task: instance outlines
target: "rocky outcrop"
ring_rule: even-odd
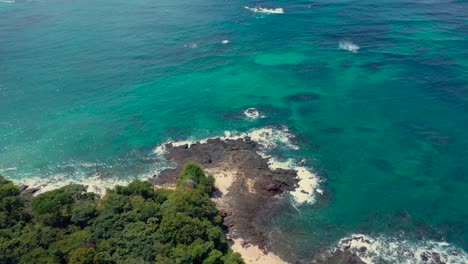
[[[154,182],[158,185],[168,185],[174,183],[182,168],[188,162],[195,162],[203,166],[208,172],[217,170],[232,173],[233,180],[229,183],[229,187],[225,193],[219,193],[215,199],[219,209],[224,217],[224,224],[229,228],[229,236],[233,238],[241,238],[248,243],[258,246],[265,250],[268,243],[266,229],[273,215],[282,210],[283,207],[291,205],[278,198],[286,192],[294,190],[297,185],[297,174],[295,170],[277,169],[271,169],[268,164],[268,159],[259,154],[260,146],[249,138],[249,136],[242,139],[229,139],[223,140],[218,138],[210,139],[205,142],[188,145],[176,146],[169,144],[165,145],[165,158],[176,163],[175,168],[165,170],[155,177]]]

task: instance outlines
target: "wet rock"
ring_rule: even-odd
[[[250,119],[256,119],[260,117],[260,115],[259,111],[255,108],[249,108],[245,110],[244,113],[245,116]]]
[[[176,167],[162,171],[153,181],[159,185],[167,185],[174,184],[184,165],[188,162],[195,162],[202,165],[205,169],[212,169],[224,171],[231,171],[236,173],[236,178],[230,187],[230,191],[225,194],[214,194],[223,202],[218,204],[218,209],[224,217],[224,225],[228,227],[231,238],[241,237],[248,243],[259,246],[263,250],[268,243],[268,230],[265,230],[274,215],[285,210],[285,206],[292,207],[290,202],[281,202],[281,200],[271,198],[296,188],[298,181],[296,171],[283,169],[270,169],[268,165],[268,159],[263,157],[259,154],[261,150],[259,144],[247,137],[242,139],[232,140],[222,140],[218,138],[210,139],[205,143],[193,144],[189,147],[166,144],[165,158],[175,163]]]
[[[27,198],[31,198],[41,189],[37,188],[27,188],[27,185],[26,188],[21,191],[20,193],[20,197]]]
[[[331,264],[329,263],[338,264],[365,264],[356,254],[349,252],[340,250],[336,250],[333,254],[323,258],[316,259],[313,263],[324,264]]]

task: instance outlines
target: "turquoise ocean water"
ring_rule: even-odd
[[[282,0],[275,1],[145,0],[121,1],[0,0],[0,173],[12,179],[45,178],[61,175],[66,178],[83,179],[98,172],[110,178],[131,178],[149,174],[157,169],[153,152],[155,146],[165,141],[221,135],[225,131],[242,131],[269,126],[285,125],[296,135],[301,148],[296,158],[304,157],[323,175],[326,198],[293,212],[286,212],[273,220],[270,228],[282,237],[273,247],[302,258],[309,258],[319,250],[348,235],[356,233],[413,241],[445,241],[467,251],[468,244],[468,2],[463,0],[300,1]],[[245,9],[246,6],[284,7],[285,14],[258,14]],[[254,107],[267,117],[252,121],[245,119],[242,114],[247,107]],[[357,52],[340,48],[340,44],[357,44]]]

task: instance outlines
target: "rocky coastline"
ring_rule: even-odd
[[[247,135],[245,137],[235,138],[214,138],[198,142],[188,142],[184,144],[178,144],[168,143],[163,145],[164,153],[164,158],[174,163],[174,167],[161,172],[152,179],[156,185],[171,187],[185,164],[189,162],[195,162],[201,165],[207,174],[214,176],[217,189],[213,198],[217,205],[218,209],[224,217],[224,224],[227,228],[227,235],[231,240],[233,249],[241,253],[246,262],[265,263],[305,263],[293,256],[288,256],[288,252],[281,252],[283,259],[268,250],[273,241],[269,241],[269,231],[265,228],[274,215],[284,210],[291,210],[292,205],[290,199],[284,199],[286,194],[295,190],[300,180],[297,171],[293,169],[275,168],[270,167],[270,158],[262,154],[262,145]],[[337,260],[341,263],[361,263],[358,257],[338,250],[331,256],[329,260]],[[327,263],[327,260],[317,260],[317,263]]]
[[[271,169],[268,164],[268,159],[259,155],[260,145],[248,137],[243,138],[223,140],[219,138],[210,139],[205,142],[175,146],[170,143],[165,145],[165,158],[175,163],[175,168],[166,169],[154,178],[154,184],[170,187],[176,180],[184,165],[188,162],[195,162],[203,166],[206,172],[215,178],[217,189],[213,198],[224,219],[224,224],[228,229],[228,237],[235,241],[242,241],[243,247],[256,246],[267,256],[268,235],[265,231],[264,226],[272,214],[279,211],[284,204],[281,200],[276,198],[296,188],[298,183],[296,171],[283,169]]]

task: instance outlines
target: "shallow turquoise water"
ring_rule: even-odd
[[[155,169],[152,148],[169,139],[201,138],[221,134],[228,129],[240,131],[272,125],[286,125],[299,137],[300,157],[306,157],[325,177],[326,198],[314,205],[301,207],[299,212],[286,212],[273,221],[272,230],[280,230],[284,247],[289,247],[296,255],[310,257],[320,247],[351,233],[398,234],[406,238],[444,240],[468,250],[468,136],[468,3],[464,1],[414,1],[398,0],[370,1],[213,1],[209,0],[181,1],[88,1],[18,1],[12,3],[0,2],[0,173],[10,178],[47,177],[58,174],[76,178],[87,177],[99,171],[111,177],[133,177],[150,173]],[[255,14],[241,7],[256,4],[268,7],[284,7],[285,15]],[[241,116],[247,107],[257,107],[267,118],[250,121]],[[361,47],[356,54],[339,48],[340,41],[349,41]],[[296,94],[313,94],[318,98],[303,101],[290,99]],[[229,44],[220,44],[223,39],[231,40]]]

